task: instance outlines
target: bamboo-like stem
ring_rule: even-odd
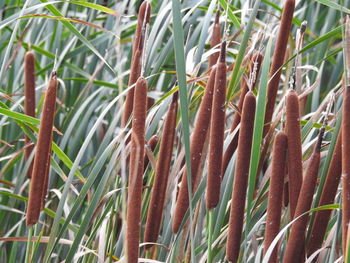
[[[222,163],[223,147],[225,124],[225,109],[226,87],[226,71],[227,67],[226,60],[226,42],[224,41],[221,46],[220,57],[217,64],[217,69],[216,73],[213,97],[211,117],[209,148],[208,175],[207,180],[206,203],[206,208],[209,210],[214,208],[218,204],[220,196],[220,190],[222,175],[221,167]]]
[[[265,123],[263,135],[265,136],[269,130],[275,105],[281,72],[281,68],[284,62],[285,55],[287,47],[289,34],[291,30],[292,21],[294,12],[295,4],[295,0],[286,0],[284,6],[281,19],[280,27],[277,39],[270,71],[270,77],[272,77],[269,83],[267,94],[267,100],[265,118]]]
[[[319,134],[317,142],[315,146],[308,165],[305,177],[303,181],[299,199],[297,205],[295,212],[295,218],[300,216],[306,212],[311,209],[312,202],[315,188],[316,187],[318,171],[319,171],[320,157],[320,153],[323,135],[325,130],[324,127],[322,127]],[[282,263],[304,262],[303,255],[305,247],[305,234],[307,226],[309,215],[307,214],[300,218],[292,224],[290,235],[287,244],[285,255]]]
[[[213,210],[209,210],[208,213],[207,219],[208,221],[207,225],[208,231],[208,254],[207,263],[212,263],[213,261],[213,253],[212,249],[213,237],[213,227],[214,221],[213,214]]]
[[[36,105],[35,98],[35,57],[33,52],[27,52],[25,56],[24,69],[24,91],[25,95],[24,104],[24,113],[29,116],[35,117],[35,109]],[[25,160],[28,160],[34,148],[34,145],[30,145],[25,148]],[[28,168],[27,177],[31,178],[33,167],[33,160]],[[31,143],[29,137],[25,134],[25,146]]]
[[[222,170],[223,174],[225,172],[230,161],[237,147],[238,143],[239,132],[238,130],[232,139],[225,152],[223,157]],[[263,55],[259,52],[254,54],[252,58],[248,73],[248,77],[252,74],[258,76],[260,71],[260,67],[263,59]],[[238,108],[241,112],[243,106],[244,99],[246,94],[250,89],[248,84],[245,78],[242,79],[241,92],[238,104]],[[233,121],[231,127],[230,133],[234,132],[240,122],[241,118],[241,113],[239,112],[235,112]],[[251,83],[251,89],[254,89],[257,80],[256,76]]]
[[[191,179],[192,193],[196,192],[199,175],[200,165],[202,158],[206,158],[202,154],[206,139],[207,135],[209,132],[209,128],[211,117],[211,113],[213,94],[216,72],[216,67],[214,66],[211,72],[205,89],[203,98],[200,105],[191,138],[190,150],[191,152]],[[172,226],[172,232],[177,233],[182,222],[184,216],[189,206],[189,201],[188,186],[186,168],[182,177],[174,214]]]
[[[143,48],[144,34],[146,24],[148,24],[150,20],[151,6],[148,1],[144,1],[141,5],[139,11],[137,24],[135,33],[135,37],[133,45],[132,56],[131,61],[130,78],[129,76],[128,87],[134,84],[140,76],[141,72],[141,66],[142,68],[141,61],[143,52]],[[128,91],[124,105],[121,124],[122,124],[122,127],[125,127],[131,115],[133,107],[134,96],[135,88],[132,88]]]
[[[246,95],[243,106],[239,140],[238,143],[238,149],[233,189],[231,202],[229,222],[226,250],[226,257],[231,262],[237,262],[239,255],[240,247],[243,225],[245,204],[249,171],[250,159],[252,144],[253,131],[256,105],[256,98],[252,92],[248,92]]]
[[[342,142],[341,137],[341,130],[337,139],[337,140],[330,164],[327,175],[324,185],[319,203],[317,206],[323,206],[328,204],[332,204],[334,201],[340,180],[342,167],[342,152],[341,146]],[[313,253],[321,247],[324,237],[326,233],[327,227],[330,217],[332,210],[321,210],[316,212],[315,220],[314,220],[308,244],[308,255],[312,255]]]
[[[172,151],[174,143],[176,124],[177,113],[178,107],[178,94],[177,92],[173,95],[173,99],[169,107],[168,113],[164,124],[163,133],[159,152],[159,156],[156,167],[155,177],[152,189],[151,197],[149,205],[144,238],[145,242],[156,242],[158,236],[163,215],[163,210],[165,199],[166,189],[168,182],[168,178],[172,156]],[[151,245],[145,247],[148,249],[152,247]]]
[[[57,89],[57,78],[56,73],[57,72],[53,71],[46,91],[44,104],[41,119],[35,155],[34,162],[32,177],[30,188],[26,222],[27,226],[31,226],[37,223],[39,216],[42,202],[43,188],[43,183],[45,179],[47,162],[49,157],[50,147],[52,138],[52,134],[55,110],[56,99]]]
[[[266,253],[269,247],[274,239],[280,231],[280,225],[282,206],[283,193],[284,181],[285,167],[287,151],[287,136],[284,132],[280,132],[276,135],[273,148],[272,157],[272,166],[270,178],[270,187],[268,195],[267,217],[266,222],[264,244],[264,254]],[[269,259],[269,263],[277,262],[277,253],[278,251],[276,247],[272,253]]]
[[[293,220],[298,200],[300,190],[302,183],[302,171],[302,156],[301,133],[299,113],[299,101],[297,93],[293,90],[290,90],[286,97],[286,133],[288,137],[288,175],[289,179],[288,184],[289,188],[290,218]]]
[[[210,45],[211,49],[212,49],[219,45],[219,44],[221,40],[221,29],[219,21],[220,17],[220,11],[217,11],[213,27],[213,31],[211,40]],[[216,64],[219,57],[219,52],[218,52],[211,54],[209,58],[209,66],[208,64],[209,69],[214,65]]]
[[[145,132],[146,109],[147,105],[147,82],[142,76],[136,82],[134,99],[131,140],[130,159],[128,193],[127,208],[126,231],[126,258],[128,263],[137,263],[139,255],[139,243],[141,223],[141,215],[142,189],[143,185],[142,180],[144,164],[143,162],[144,158]]]
[[[343,249],[343,253],[345,253],[346,245],[346,241],[348,225],[350,218],[350,86],[347,86],[344,91],[343,104],[343,108],[342,131],[342,185],[343,189],[342,194],[342,207],[343,205],[342,214],[342,221]]]

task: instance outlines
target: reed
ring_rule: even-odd
[[[136,83],[134,100],[131,138],[130,161],[129,175],[127,209],[126,230],[126,257],[128,263],[137,263],[139,255],[139,242],[141,222],[141,206],[142,188],[143,184],[142,180],[144,164],[143,162],[144,158],[145,130],[146,111],[147,103],[147,82],[143,77],[139,77]]]
[[[144,33],[146,25],[150,22],[151,6],[148,1],[144,1],[141,5],[139,9],[137,24],[135,33],[135,37],[133,45],[131,63],[130,74],[128,84],[129,87],[133,85],[137,80],[140,76],[141,72],[141,62],[143,50]],[[122,119],[121,123],[122,127],[125,127],[132,113],[133,107],[134,96],[135,88],[131,88],[128,92],[126,98],[123,109]]]
[[[213,49],[220,44],[221,40],[221,29],[219,20],[220,18],[220,11],[217,11],[213,27],[213,31],[211,40],[210,45],[211,49]],[[208,65],[209,69],[214,65],[216,64],[219,57],[219,52],[214,52],[216,53],[211,54],[209,58],[209,63]]]
[[[296,91],[290,90],[286,97],[286,132],[288,139],[288,178],[290,211],[290,218],[293,220],[298,200],[299,194],[303,179],[302,175],[303,171],[302,166],[302,150],[301,133],[299,113],[299,100]]]
[[[252,74],[256,77],[252,77],[251,89],[253,90],[257,81],[257,76],[259,75],[261,64],[263,60],[263,55],[259,52],[252,56],[248,73],[249,79]],[[239,131],[237,131],[232,140],[229,144],[226,149],[223,157],[222,169],[223,175],[226,170],[229,163],[238,145]],[[238,103],[238,110],[242,111],[243,104],[246,93],[250,90],[249,85],[244,77],[241,83],[241,91]],[[239,124],[241,119],[241,112],[235,112],[233,120],[231,127],[230,133],[234,132]]]
[[[319,171],[320,157],[321,146],[324,133],[324,127],[321,127],[317,142],[315,146],[312,154],[310,158],[305,177],[303,181],[299,199],[297,205],[295,212],[295,218],[300,216],[306,212],[311,209],[315,187],[316,187],[318,171]],[[305,234],[309,217],[307,213],[292,224],[290,235],[287,244],[285,255],[283,259],[283,263],[302,262],[304,261],[303,257],[305,248]]]
[[[285,167],[287,151],[287,135],[283,132],[278,132],[275,138],[272,154],[272,165],[270,179],[270,187],[268,195],[267,217],[266,222],[264,242],[264,255],[267,251],[272,242],[279,232],[280,230],[280,226],[282,207],[284,181]],[[269,263],[277,262],[277,255],[278,249],[275,247],[269,259]]]
[[[30,186],[29,199],[28,203],[27,212],[26,222],[27,226],[31,226],[37,223],[40,213],[42,203],[43,193],[43,183],[45,180],[46,173],[48,160],[52,141],[52,134],[55,110],[56,99],[57,89],[57,78],[56,73],[57,72],[53,71],[50,78],[47,90],[46,90],[39,131],[35,154],[32,176]]]
[[[35,110],[36,106],[35,97],[35,58],[34,53],[29,51],[25,54],[24,69],[24,90],[25,94],[24,98],[24,113],[29,116],[35,117]],[[34,145],[29,145],[31,142],[28,136],[25,134],[25,159],[28,160],[34,148]],[[31,178],[33,167],[33,160],[28,168],[27,177]]]
[[[157,162],[156,169],[148,211],[145,231],[144,242],[156,242],[158,237],[162,219],[163,215],[163,209],[166,197],[166,191],[172,156],[172,151],[174,143],[176,124],[177,115],[178,107],[178,93],[176,92],[173,96],[173,98],[168,110],[167,116],[164,124],[163,133],[159,153],[159,157]],[[145,247],[148,248],[152,248],[152,244]]]
[[[319,202],[317,206],[323,206],[328,204],[332,204],[334,201],[340,180],[342,168],[342,157],[341,148],[342,142],[341,137],[341,131],[338,136],[337,140],[330,164],[327,175]],[[316,212],[315,220],[314,220],[310,236],[308,243],[308,247],[307,254],[310,255],[312,254],[321,247],[327,228],[330,217],[332,210],[321,210]]]
[[[256,98],[252,92],[248,92],[245,97],[242,110],[242,115],[239,140],[238,141],[237,158],[235,170],[234,182],[231,202],[229,222],[226,249],[226,257],[231,262],[237,262],[239,255],[242,232],[246,197],[251,152],[253,131],[256,105]]]
[[[226,71],[227,67],[226,60],[226,42],[224,41],[221,45],[220,57],[217,64],[213,96],[210,130],[209,145],[208,175],[207,179],[206,208],[209,210],[215,208],[219,201],[220,195],[220,188],[222,176],[221,166],[222,164],[223,147],[225,124],[225,110],[226,86]]]
[[[265,124],[263,134],[265,138],[265,136],[269,130],[275,105],[281,72],[282,65],[283,65],[288,42],[288,39],[291,28],[294,11],[295,5],[295,0],[286,0],[284,6],[282,14],[280,26],[275,48],[271,67],[270,72],[270,80],[268,89],[267,94],[267,100],[265,118]]]
[[[191,180],[192,194],[196,191],[199,178],[199,173],[201,161],[205,156],[203,153],[204,146],[206,139],[209,134],[213,96],[216,72],[216,66],[213,66],[204,92],[204,94],[197,114],[197,118],[195,122],[194,129],[191,136],[190,146],[191,160]],[[188,182],[186,168],[182,177],[175,208],[172,225],[172,232],[177,233],[183,220],[183,218],[189,206]]]
[[[347,86],[344,91],[343,101],[343,105],[342,134],[342,185],[343,189],[342,194],[342,223],[343,249],[343,253],[345,253],[346,245],[346,241],[348,225],[350,218],[350,86]]]

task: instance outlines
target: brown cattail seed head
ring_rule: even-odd
[[[56,72],[52,72],[52,74],[45,95],[45,99],[41,119],[35,155],[34,162],[32,177],[30,188],[29,198],[27,212],[26,224],[29,226],[34,225],[38,220],[40,212],[42,202],[43,190],[43,183],[45,179],[49,154],[51,148],[52,138],[52,134],[54,118],[56,98],[57,88],[57,81]]]

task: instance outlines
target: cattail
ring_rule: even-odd
[[[217,46],[218,46],[221,40],[221,29],[219,21],[220,17],[220,11],[217,11],[215,18],[213,29],[212,37],[211,39],[210,46],[212,49]],[[216,64],[219,57],[219,52],[217,52],[210,55],[209,60],[209,68]]]
[[[142,181],[143,171],[144,150],[145,138],[145,128],[147,96],[147,82],[142,76],[136,81],[133,112],[131,141],[130,158],[128,193],[127,209],[126,232],[126,254],[127,262],[132,263],[138,262],[139,248],[141,205],[142,189],[143,185]]]
[[[243,106],[239,140],[238,143],[238,150],[235,170],[234,183],[231,202],[229,222],[226,251],[226,256],[229,261],[233,262],[237,262],[238,256],[239,256],[240,246],[243,224],[247,187],[251,152],[253,131],[255,115],[256,103],[256,99],[253,93],[250,90],[246,95]]]
[[[313,152],[310,158],[310,160],[302,186],[300,193],[300,198],[299,198],[295,212],[295,217],[299,217],[306,212],[311,209],[315,187],[316,187],[318,171],[319,171],[321,145],[324,132],[324,127],[322,127],[319,134],[318,139]],[[307,226],[308,218],[308,214],[306,214],[293,223],[290,234],[286,249],[285,255],[283,261],[284,263],[303,262],[303,255],[305,247],[305,233]],[[290,146],[288,143],[288,147]]]
[[[48,161],[52,140],[52,134],[54,118],[56,98],[57,88],[57,78],[56,73],[57,72],[53,71],[46,91],[45,98],[41,119],[38,137],[35,155],[32,176],[32,180],[31,180],[29,197],[26,222],[27,226],[34,225],[38,220],[40,212],[42,202],[43,188],[43,183],[45,180],[47,163]]]
[[[341,141],[341,131],[338,136],[334,151],[332,157],[326,179],[318,206],[322,206],[333,203],[338,187],[340,181],[342,165]],[[327,228],[331,213],[331,210],[321,210],[316,212],[315,220],[314,220],[310,237],[308,245],[308,255],[312,254],[321,247]]]
[[[176,123],[178,104],[177,100],[178,96],[177,91],[173,96],[173,100],[169,107],[168,113],[165,121],[161,143],[159,153],[159,157],[157,163],[155,175],[148,212],[145,233],[145,242],[156,242],[159,232],[162,218],[163,214],[163,210],[165,199],[166,189],[168,181],[168,177],[170,169],[170,166],[175,135]],[[152,247],[151,245],[146,248]]]
[[[27,52],[25,56],[24,71],[25,72],[24,77],[24,90],[25,94],[24,107],[24,113],[29,116],[35,117],[35,106],[36,108],[35,101],[35,57],[33,52]],[[30,145],[25,148],[25,159],[28,160],[33,150],[34,145]],[[33,161],[28,168],[27,177],[31,178],[32,171],[33,167]],[[25,134],[25,146],[31,143],[29,137]]]
[[[147,145],[150,149],[153,153],[157,144],[158,144],[159,138],[157,135],[153,135],[149,140],[147,144]],[[145,154],[144,159],[144,169],[145,171],[149,162],[149,160],[147,154]]]
[[[131,62],[130,77],[129,76],[128,87],[134,84],[140,76],[141,72],[141,62],[143,50],[144,33],[145,29],[145,25],[149,23],[150,19],[151,7],[150,3],[148,1],[144,1],[141,5],[139,11],[138,18],[133,46]],[[122,119],[122,127],[125,127],[129,119],[132,112],[133,107],[134,95],[134,87],[128,91],[125,102],[123,110]]]
[[[288,174],[289,180],[288,184],[289,188],[290,215],[290,218],[293,219],[298,200],[300,190],[302,183],[302,154],[301,137],[301,133],[299,113],[299,101],[297,93],[293,90],[290,90],[286,97],[286,131],[288,138]]]
[[[191,156],[191,178],[192,194],[196,191],[199,175],[198,173],[201,160],[206,157],[202,154],[206,139],[209,133],[209,127],[211,118],[211,114],[213,94],[216,72],[216,68],[214,65],[210,74],[205,90],[203,98],[198,111],[198,116],[195,123],[193,132],[191,138],[190,148]],[[189,206],[188,182],[186,168],[182,178],[181,183],[176,204],[174,216],[172,226],[172,231],[177,234],[184,216]]]
[[[217,66],[214,89],[212,107],[210,131],[209,148],[208,174],[207,181],[206,204],[207,209],[209,210],[213,208],[218,204],[220,196],[220,188],[222,176],[222,172],[221,171],[223,147],[225,123],[225,108],[226,86],[226,71],[227,67],[226,62],[226,42],[224,41],[221,46],[220,57]]]
[[[295,0],[286,0],[283,10],[281,20],[280,27],[274,53],[272,64],[270,71],[270,77],[272,77],[269,83],[267,94],[267,100],[265,117],[264,136],[266,135],[270,127],[270,122],[271,122],[275,104],[281,73],[281,68],[284,62],[284,59],[288,42],[289,33],[290,33],[293,16],[295,5]]]
[[[350,159],[350,86],[347,86],[344,91],[343,106],[342,132],[342,184],[343,188],[342,195],[342,217],[343,253],[345,253],[347,232],[348,227],[348,223],[350,219]]]
[[[268,199],[267,214],[265,234],[264,243],[264,253],[266,254],[267,251],[272,242],[279,232],[280,230],[280,225],[282,206],[283,192],[284,182],[285,166],[287,150],[287,135],[283,132],[279,132],[276,136],[273,148],[272,157],[272,166],[270,178],[270,187],[268,195]],[[275,248],[269,259],[269,263],[277,262],[277,248]]]
[[[230,161],[237,147],[239,134],[239,130],[237,132],[228,146],[224,154],[222,166],[222,172],[224,173],[225,172]],[[251,89],[253,89],[255,85],[257,80],[257,76],[259,75],[260,67],[263,59],[263,55],[259,52],[252,57],[250,67],[248,74],[249,77],[252,73],[256,76],[252,78]],[[241,112],[243,105],[244,99],[246,94],[249,90],[249,85],[244,77],[242,80],[242,85],[241,92],[238,104],[238,108]],[[234,132],[234,131],[240,123],[241,117],[240,113],[236,112],[234,115],[234,117],[231,128],[230,133]]]

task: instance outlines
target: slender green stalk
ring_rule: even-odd
[[[214,222],[213,209],[209,210],[208,209],[207,216],[207,223],[208,241],[208,254],[207,263],[212,263],[213,261],[213,253],[212,249],[213,237],[213,226]]]
[[[26,250],[26,254],[25,263],[31,263],[33,248],[33,244],[34,242],[32,241],[33,231],[33,226],[29,226],[31,227],[28,227],[28,237]]]

